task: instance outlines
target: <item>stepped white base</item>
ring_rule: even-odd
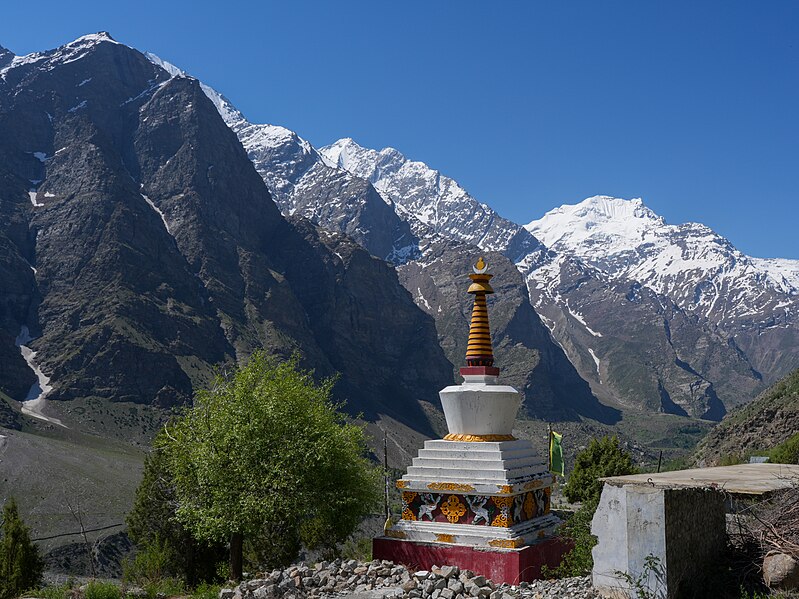
[[[556,529],[562,521],[551,513],[507,528],[464,524],[453,524],[441,522],[428,522],[401,520],[393,525],[387,533],[390,537],[419,542],[435,542],[479,547],[516,548],[532,544],[542,539],[553,536]]]
[[[530,442],[526,440],[519,440],[495,442],[465,442],[441,440],[425,441],[424,447],[397,485],[402,489],[419,492],[444,491],[464,494],[485,495],[502,495],[515,494],[550,486],[555,478],[548,471],[546,461],[536,455]]]

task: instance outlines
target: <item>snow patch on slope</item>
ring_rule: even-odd
[[[22,404],[22,413],[30,416],[39,419],[67,428],[59,419],[47,416],[42,412],[46,405],[46,396],[52,389],[49,379],[35,362],[36,352],[31,350],[27,345],[32,339],[28,327],[23,325],[15,342],[27,364],[33,370],[37,377],[37,382],[32,385]]]
[[[752,258],[753,263],[760,269],[767,274],[773,283],[783,289],[787,293],[792,294],[799,294],[799,260],[795,260],[772,258],[767,259],[759,258]]]
[[[146,194],[140,193],[141,196],[147,203],[160,217],[168,234],[172,234],[168,223],[164,214]]]

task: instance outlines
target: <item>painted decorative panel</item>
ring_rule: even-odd
[[[550,510],[550,488],[545,488],[510,496],[465,495],[441,493],[422,493],[407,491],[402,492],[403,507],[402,516],[403,520],[447,522],[451,523],[506,527],[548,514]]]

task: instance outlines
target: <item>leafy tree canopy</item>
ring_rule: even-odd
[[[231,539],[231,575],[241,577],[241,538],[278,530],[289,539],[296,539],[310,548],[331,547],[347,538],[379,499],[380,472],[368,461],[363,428],[348,422],[329,399],[333,380],[316,385],[310,373],[299,370],[296,357],[283,363],[259,351],[252,355],[248,363],[228,377],[217,377],[212,389],[198,393],[193,407],[165,430],[159,444],[167,459],[175,486],[177,519],[198,538],[213,542]],[[278,552],[273,562],[286,559],[286,551]]]
[[[577,454],[573,470],[564,489],[564,494],[570,502],[581,502],[597,504],[602,490],[602,484],[598,479],[605,477],[632,474],[636,472],[631,456],[620,445],[618,438],[605,436],[600,439],[592,439],[587,448]]]
[[[199,582],[213,582],[217,564],[225,558],[224,544],[197,541],[175,517],[177,502],[174,485],[164,452],[155,448],[145,459],[143,478],[136,491],[133,507],[126,517],[129,536],[138,547],[136,560],[129,565],[127,574],[139,583],[160,578],[181,576],[189,586],[194,586]],[[164,440],[162,431],[153,443],[159,447]]]

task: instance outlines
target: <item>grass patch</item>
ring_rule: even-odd
[[[72,585],[69,583],[65,583],[61,585],[51,585],[27,592],[22,597],[34,597],[38,599],[68,599],[71,595]]]
[[[87,585],[84,595],[86,599],[121,599],[122,595],[120,587],[113,583],[94,580],[92,580]]]

